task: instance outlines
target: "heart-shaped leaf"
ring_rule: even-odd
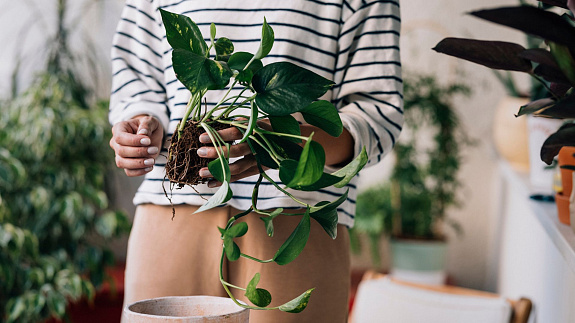
[[[266,289],[256,288],[260,280],[260,274],[256,273],[249,283],[246,289],[245,296],[255,305],[261,307],[265,307],[270,304],[272,299],[271,295]]]
[[[331,175],[323,172],[319,180],[312,184],[307,186],[300,186],[290,187],[290,188],[302,191],[316,191],[323,188],[331,186],[341,181],[344,178]],[[281,162],[279,175],[282,182],[286,183],[290,183],[293,179],[293,177],[297,170],[298,162],[294,160],[287,159]]]
[[[221,182],[227,181],[229,182],[231,178],[231,173],[229,167],[229,162],[225,157],[222,161],[221,157],[220,157],[208,163],[208,168],[210,172],[214,177],[217,180]]]
[[[250,53],[246,52],[237,52],[232,54],[228,61],[228,65],[231,69],[235,70],[240,71],[244,70],[247,63],[251,61],[251,60],[254,55]],[[251,70],[254,74],[258,71],[264,66],[260,59],[256,59],[249,65],[248,70]]]
[[[288,62],[276,62],[265,66],[256,73],[252,80],[252,84],[257,93],[256,97],[256,101],[259,107],[265,112],[273,116],[282,116],[289,115],[302,110],[329,90],[334,83],[323,77],[308,70]]]
[[[225,62],[215,61],[196,54],[187,50],[175,49],[172,55],[173,69],[181,83],[193,93],[195,93],[205,89],[212,90],[225,88],[233,74]]]
[[[366,165],[368,160],[368,156],[365,147],[363,147],[360,153],[354,160],[344,167],[333,173],[331,175],[344,178],[341,181],[333,185],[336,187],[339,188],[346,186],[353,177]]]
[[[219,61],[223,61],[227,62],[234,51],[234,47],[232,42],[229,38],[222,37],[217,40],[215,44],[216,54],[216,60]]]
[[[290,159],[299,160],[303,150],[303,148],[295,143],[274,135],[265,135],[255,134],[256,137],[260,143],[264,144],[267,142],[263,140],[262,136],[265,136],[272,149],[281,157],[285,159]],[[248,139],[253,148],[255,157],[260,164],[273,169],[279,168],[279,166],[270,156],[268,152],[253,140]]]
[[[333,104],[328,101],[321,100],[312,103],[302,110],[301,113],[306,122],[310,124],[318,127],[334,137],[339,137],[344,129],[338,111]]]
[[[273,259],[277,264],[281,265],[285,265],[296,259],[303,250],[308,240],[310,231],[310,214],[308,209],[302,218],[299,224],[288,238],[282,245],[278,251],[275,255]]]
[[[437,44],[432,50],[469,61],[495,69],[526,72],[530,72],[532,68],[531,62],[518,56],[526,50],[523,46],[513,43],[497,41],[487,41],[458,38],[445,38]]]
[[[276,132],[301,136],[300,124],[294,117],[290,115],[285,116],[271,116],[267,119],[269,119],[273,130]],[[301,139],[289,137],[282,137],[286,140],[289,140],[297,143],[301,143]]]
[[[316,204],[315,207],[320,208],[316,212],[310,213],[310,216],[319,223],[326,232],[332,239],[336,239],[337,235],[338,215],[337,210],[337,206],[333,208],[327,206],[331,203],[328,201],[323,201]]]
[[[225,235],[234,238],[240,237],[246,234],[248,230],[248,224],[244,222],[241,222],[234,225],[227,230],[226,231]]]
[[[259,49],[258,50],[255,55],[256,60],[257,59],[261,59],[268,55],[272,48],[274,43],[274,32],[271,26],[268,25],[266,20],[264,16],[264,22],[262,28],[262,35]]]
[[[203,205],[197,210],[193,213],[199,213],[206,210],[216,207],[228,201],[233,197],[233,193],[229,186],[229,181],[224,181],[216,193]]]
[[[308,140],[305,145],[299,159],[297,167],[293,175],[292,180],[284,184],[288,187],[292,188],[309,186],[317,182],[322,176],[325,163],[325,154],[322,145],[312,140]]]
[[[224,249],[226,256],[227,257],[229,261],[234,261],[238,260],[241,254],[241,252],[239,246],[234,242],[232,238],[228,236],[224,236]]]
[[[208,47],[198,27],[189,17],[160,9],[161,14],[165,29],[168,42],[174,50],[178,49],[192,52],[205,58]]]
[[[267,217],[260,217],[260,219],[264,222],[268,236],[273,237],[274,233],[273,219],[283,212],[283,208],[277,208]]]
[[[313,288],[308,290],[296,298],[280,306],[279,307],[280,310],[285,312],[294,313],[299,313],[303,311],[307,306],[308,305],[311,294],[311,292],[315,289]]]
[[[551,165],[555,156],[557,156],[562,147],[567,146],[575,146],[575,124],[567,124],[562,126],[559,130],[546,139],[542,146],[540,153],[541,160],[550,165]]]
[[[575,28],[562,17],[552,12],[530,6],[517,6],[513,7],[505,7],[476,11],[471,13],[471,15],[499,24],[507,26],[544,39],[568,46],[570,49],[574,49],[575,45],[573,41],[575,38]]]

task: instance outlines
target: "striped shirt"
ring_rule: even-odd
[[[140,114],[150,114],[160,119],[169,138],[182,118],[190,95],[189,91],[176,79],[171,62],[171,48],[166,39],[159,8],[189,16],[199,27],[206,39],[212,22],[217,26],[217,35],[231,38],[237,51],[255,52],[259,46],[264,16],[274,30],[276,38],[273,49],[263,62],[287,61],[297,64],[334,81],[336,85],[321,98],[332,101],[338,109],[345,128],[350,132],[355,141],[355,156],[365,146],[369,156],[368,166],[377,163],[393,146],[400,132],[403,122],[401,66],[399,51],[400,14],[398,0],[248,0],[244,1],[224,0],[127,0],[115,37],[112,51],[113,69],[113,83],[109,120],[113,124]],[[333,201],[349,188],[348,198],[338,209],[340,224],[353,226],[357,188],[357,176],[343,189],[330,187],[314,192],[289,191],[297,198],[313,205],[320,201]],[[134,199],[135,204],[150,203],[169,206],[162,184],[169,191],[169,183],[164,180],[167,147],[166,143],[161,154],[157,159],[154,170],[147,174]],[[264,180],[259,191],[258,209],[302,207]],[[199,184],[195,189],[188,187],[173,191],[172,200],[174,204],[202,205],[216,190]],[[251,204],[251,194],[257,177],[250,177],[230,184],[235,196],[227,204],[241,210],[248,209]],[[208,107],[216,104],[226,90],[209,92],[206,96]],[[280,183],[277,171],[269,169],[268,174]]]

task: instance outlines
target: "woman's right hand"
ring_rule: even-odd
[[[113,136],[110,141],[110,146],[115,152],[115,159],[117,167],[124,169],[126,175],[132,177],[144,175],[152,170],[157,156],[159,155],[162,144],[163,136],[163,126],[156,118],[146,115],[138,115],[129,120],[116,123],[112,129]]]

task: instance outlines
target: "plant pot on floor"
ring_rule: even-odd
[[[217,323],[221,322],[230,323],[249,323],[249,310],[241,307],[236,304],[229,298],[209,296],[186,296],[184,297],[167,297],[150,299],[137,302],[128,306],[124,310],[124,318],[127,323],[150,323],[167,322],[190,323]]]
[[[497,151],[502,158],[509,162],[513,169],[521,172],[525,172],[529,171],[529,143],[526,118],[516,118],[515,115],[520,107],[530,102],[528,98],[505,96],[499,102],[496,108],[493,125],[493,140]]]
[[[558,157],[558,164],[560,168],[562,191],[556,194],[556,203],[560,222],[564,224],[570,225],[569,200],[572,193],[573,179],[573,172],[575,168],[575,147],[565,146],[560,151]]]
[[[391,276],[400,280],[431,285],[444,285],[447,277],[446,268],[447,242],[435,240],[421,240],[395,239],[390,242],[391,254],[391,268],[390,272]]]

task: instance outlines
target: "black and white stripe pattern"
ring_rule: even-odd
[[[110,114],[110,122],[114,123],[141,114],[152,114],[160,119],[169,137],[183,116],[190,94],[175,77],[171,62],[171,48],[167,42],[160,15],[159,8],[189,16],[200,28],[204,35],[209,35],[209,25],[214,22],[220,35],[231,38],[237,51],[255,52],[258,48],[264,16],[275,31],[276,39],[272,52],[264,60],[265,64],[276,61],[289,61],[309,69],[337,83],[324,97],[335,104],[346,127],[355,139],[355,155],[365,146],[370,157],[369,164],[377,163],[394,145],[403,124],[401,67],[399,49],[400,14],[398,0],[252,0],[239,2],[234,0],[127,0],[115,37],[112,51],[113,79]],[[144,203],[169,204],[161,184],[168,188],[168,183],[164,181],[165,157],[158,157],[153,171],[147,175],[134,200],[136,204]],[[270,183],[264,182],[260,189],[259,208],[294,207],[300,206],[276,190]],[[251,193],[255,180],[249,178],[231,184],[235,195],[228,204],[239,209],[247,209],[251,202]],[[349,196],[339,209],[339,222],[351,227],[355,210],[356,178],[348,186]],[[317,192],[292,192],[296,197],[313,204],[320,201],[336,199],[345,189],[328,188]],[[202,204],[206,201],[190,187],[173,191],[172,201],[176,204]],[[224,93],[213,91],[207,95],[207,106],[213,106]],[[206,198],[216,191],[202,186],[196,188]],[[269,171],[271,177],[278,180],[277,172]]]

